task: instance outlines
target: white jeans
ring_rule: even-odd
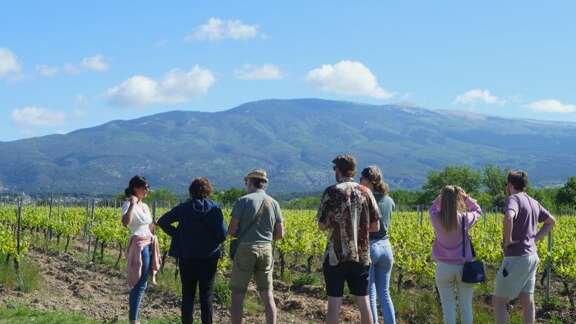
[[[460,307],[461,319],[462,324],[473,324],[473,313],[472,306],[474,285],[461,282],[463,265],[443,263],[437,261],[435,282],[440,295],[443,313],[444,324],[456,324],[456,308],[457,300]]]

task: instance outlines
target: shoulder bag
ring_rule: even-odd
[[[461,222],[462,224],[462,246],[463,244],[462,252],[462,256],[465,260],[466,256],[466,237],[470,240],[471,249],[473,260],[471,261],[465,261],[463,267],[462,278],[462,282],[469,283],[480,283],[486,281],[486,277],[484,269],[484,265],[482,261],[476,260],[476,256],[474,248],[465,226],[465,218],[462,218]]]
[[[260,222],[261,218],[262,217],[265,203],[267,203],[268,199],[269,198],[265,197],[264,198],[257,212],[255,217],[252,221],[245,229],[245,230],[240,233],[237,238],[230,241],[229,252],[229,256],[231,260],[234,260],[235,255],[241,240],[248,232],[253,226]]]

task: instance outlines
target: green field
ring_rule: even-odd
[[[26,253],[32,249],[71,254],[82,262],[95,262],[119,269],[124,266],[123,252],[128,238],[127,230],[120,225],[120,210],[116,208],[66,207],[26,206],[22,208],[20,231],[20,251],[15,247],[18,234],[18,214],[15,206],[2,206],[0,210],[0,255],[2,262],[26,260]],[[397,305],[399,322],[438,321],[441,315],[433,286],[434,263],[431,259],[431,246],[433,239],[433,231],[427,213],[399,212],[393,215],[390,236],[394,251],[394,264],[392,284],[393,299]],[[546,240],[539,243],[540,266],[537,296],[540,320],[553,321],[572,321],[575,312],[573,306],[576,277],[576,217],[559,216],[557,225],[553,231],[551,244]],[[316,298],[322,299],[322,275],[319,271],[326,242],[326,235],[317,229],[314,210],[284,210],[286,236],[282,241],[274,243],[277,260],[275,278],[295,291],[313,291]],[[477,320],[490,322],[489,297],[492,291],[494,274],[502,258],[500,245],[502,216],[498,214],[486,214],[471,231],[478,257],[486,263],[489,275],[488,282],[477,287],[476,295]],[[0,309],[0,322],[7,322],[19,316],[39,317],[37,311],[27,308],[17,307]],[[167,261],[167,274],[161,275],[160,288],[178,294],[178,283],[174,276],[172,263]],[[220,263],[219,270],[224,281],[230,269],[229,259],[225,257]],[[158,234],[163,254],[168,250],[169,239],[161,230]],[[221,287],[217,300],[224,304],[228,303],[225,282]],[[58,318],[68,313],[56,313],[44,316]],[[550,288],[546,277],[542,273],[551,273]],[[160,215],[166,210],[159,208],[156,214]],[[19,288],[16,282],[10,289]],[[258,306],[254,306],[254,311],[258,313]],[[224,212],[229,218],[229,209]],[[25,262],[19,262],[25,267]]]

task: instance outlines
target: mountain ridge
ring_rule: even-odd
[[[380,165],[393,188],[418,188],[424,181],[428,171],[452,164],[466,164],[476,168],[489,162],[504,167],[526,168],[537,185],[561,184],[568,175],[576,173],[574,154],[576,150],[576,124],[504,118],[486,115],[463,116],[462,112],[435,110],[402,105],[375,105],[310,98],[297,99],[267,99],[243,104],[228,110],[213,112],[187,111],[169,111],[129,120],[115,120],[97,126],[60,134],[0,143],[0,187],[4,184],[5,190],[37,192],[119,193],[131,175],[138,174],[148,176],[155,187],[165,187],[178,192],[184,190],[194,176],[208,176],[218,188],[241,187],[244,172],[257,167],[264,167],[270,172],[272,192],[293,192],[316,191],[334,181],[329,162],[336,154],[350,152],[358,156],[360,167],[373,163]]]

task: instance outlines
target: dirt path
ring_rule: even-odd
[[[40,250],[32,249],[29,253],[29,257],[37,262],[42,273],[43,281],[42,288],[37,291],[29,293],[22,293],[10,291],[4,291],[0,297],[0,302],[11,301],[38,309],[45,310],[75,311],[94,319],[112,323],[127,318],[128,308],[128,289],[124,273],[98,265],[84,263],[74,259],[71,255],[62,253],[45,253]],[[325,301],[321,296],[321,289],[310,289],[294,292],[287,286],[279,282],[276,285],[276,299],[279,311],[279,323],[319,323],[324,321],[326,309]],[[162,291],[150,285],[144,299],[141,313],[142,319],[173,317],[179,315],[180,296]],[[358,313],[349,305],[344,305],[342,316],[344,322],[358,323]],[[222,306],[215,304],[215,322],[220,323],[229,323],[228,310]],[[255,314],[247,318],[246,323],[264,323],[264,314]]]
[[[127,317],[128,307],[127,301],[128,289],[125,277],[117,271],[79,262],[67,254],[59,254],[53,253],[45,254],[37,250],[30,250],[29,257],[37,262],[40,267],[43,279],[42,288],[38,291],[27,294],[15,293],[10,293],[4,298],[9,298],[38,309],[49,310],[70,310],[79,312],[91,318],[113,322]],[[148,290],[144,303],[148,306],[142,309],[142,316],[147,317],[162,317],[177,314],[179,298],[165,294],[161,294],[153,288]]]

